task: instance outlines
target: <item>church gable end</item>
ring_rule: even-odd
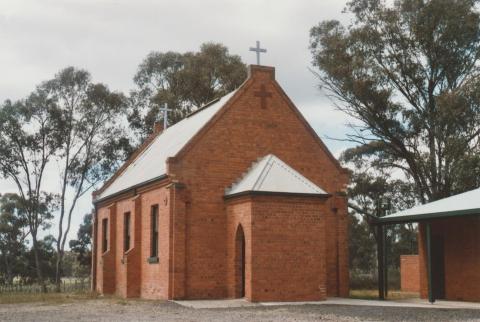
[[[225,191],[243,175],[257,159],[273,154],[326,193],[310,203],[319,210],[311,212],[311,216],[322,216],[320,227],[324,227],[326,257],[325,270],[327,275],[325,289],[327,296],[346,294],[348,287],[346,202],[343,192],[348,180],[347,171],[340,166],[280,87],[276,81],[274,68],[262,66],[251,66],[249,78],[222,109],[193,137],[175,157],[169,159],[167,168],[170,178],[184,185],[188,203],[185,229],[186,243],[186,275],[185,289],[187,298],[220,298],[236,293],[225,287],[225,278],[230,279],[226,259],[218,254],[224,254],[232,237],[230,232],[237,231],[238,227],[227,228],[230,216],[225,212],[232,199],[225,200]],[[298,207],[290,208],[291,204],[270,208],[287,212]],[[243,225],[248,250],[249,237],[248,224]],[[304,203],[302,198],[296,205]],[[246,285],[247,295],[250,288]]]
[[[185,170],[189,164],[206,164],[214,160],[232,163],[241,162],[242,166],[236,177],[223,177],[226,189],[257,159],[272,153],[291,166],[307,178],[331,193],[343,191],[348,180],[348,172],[340,165],[302,115],[287,96],[275,79],[275,71],[274,67],[258,66],[250,66],[248,79],[229,101],[178,153],[175,158],[168,159],[169,174],[181,180],[188,180]],[[211,174],[221,173],[212,169]],[[182,171],[187,177],[181,176]],[[227,161],[227,152],[229,157]]]

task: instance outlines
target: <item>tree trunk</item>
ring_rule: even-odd
[[[59,251],[58,253],[57,251],[56,267],[56,271],[55,284],[56,284],[55,288],[56,292],[61,292],[61,271],[63,258],[64,254],[63,251]]]
[[[13,284],[13,274],[11,265],[8,259],[8,255],[6,253],[5,257],[5,261],[6,275],[6,284],[11,285]]]
[[[42,290],[43,293],[47,293],[47,290],[45,282],[43,278],[42,270],[41,265],[40,258],[38,250],[38,243],[36,237],[37,236],[32,236],[35,261],[37,275],[38,281],[41,286]]]

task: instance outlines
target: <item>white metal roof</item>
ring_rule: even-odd
[[[161,176],[166,174],[166,158],[175,156],[216,113],[226,104],[236,91],[234,91],[219,99],[218,101],[186,118],[165,130],[150,143],[150,144],[102,193],[97,196],[98,200]]]
[[[477,189],[442,199],[405,210],[380,218],[380,221],[386,222],[407,220],[412,221],[431,218],[435,218],[452,216],[476,214],[480,214],[480,189]]]
[[[327,194],[324,190],[306,178],[273,154],[269,154],[253,164],[244,176],[242,177],[228,189],[226,189],[225,195],[231,195],[243,192],[250,191],[275,192],[309,194],[319,194],[323,195]]]

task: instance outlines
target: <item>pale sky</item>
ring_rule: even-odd
[[[336,0],[204,0],[200,1],[170,0],[0,0],[0,103],[7,99],[15,100],[25,97],[42,81],[52,78],[60,69],[70,66],[86,69],[91,73],[94,81],[105,83],[113,90],[127,92],[134,87],[132,79],[140,62],[152,51],[196,51],[203,42],[220,42],[227,46],[232,54],[240,55],[246,64],[255,63],[255,53],[248,50],[258,39],[268,52],[261,57],[262,65],[275,66],[277,80],[333,153],[337,156],[347,147],[345,143],[330,140],[325,137],[344,138],[347,129],[345,125],[349,121],[343,113],[336,111],[333,105],[317,87],[317,81],[309,70],[311,56],[308,48],[310,28],[323,20],[337,19],[347,23],[348,16],[341,13],[346,1]],[[83,197],[74,215],[70,237],[75,237],[82,216],[91,209],[91,196]],[[0,193],[15,192],[15,187],[9,182],[0,180]],[[52,191],[58,186],[59,180],[53,172],[45,183]],[[51,233],[56,232],[55,224]]]

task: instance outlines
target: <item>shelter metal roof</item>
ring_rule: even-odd
[[[273,154],[269,154],[253,164],[244,176],[242,177],[228,189],[226,189],[225,195],[230,196],[244,192],[250,191],[265,192],[290,193],[297,194],[305,194],[328,195],[324,190],[309,180],[297,171],[281,160]]]
[[[429,219],[457,216],[473,215],[480,214],[480,188],[463,193],[421,205],[386,216],[377,219],[379,223],[414,222]]]

